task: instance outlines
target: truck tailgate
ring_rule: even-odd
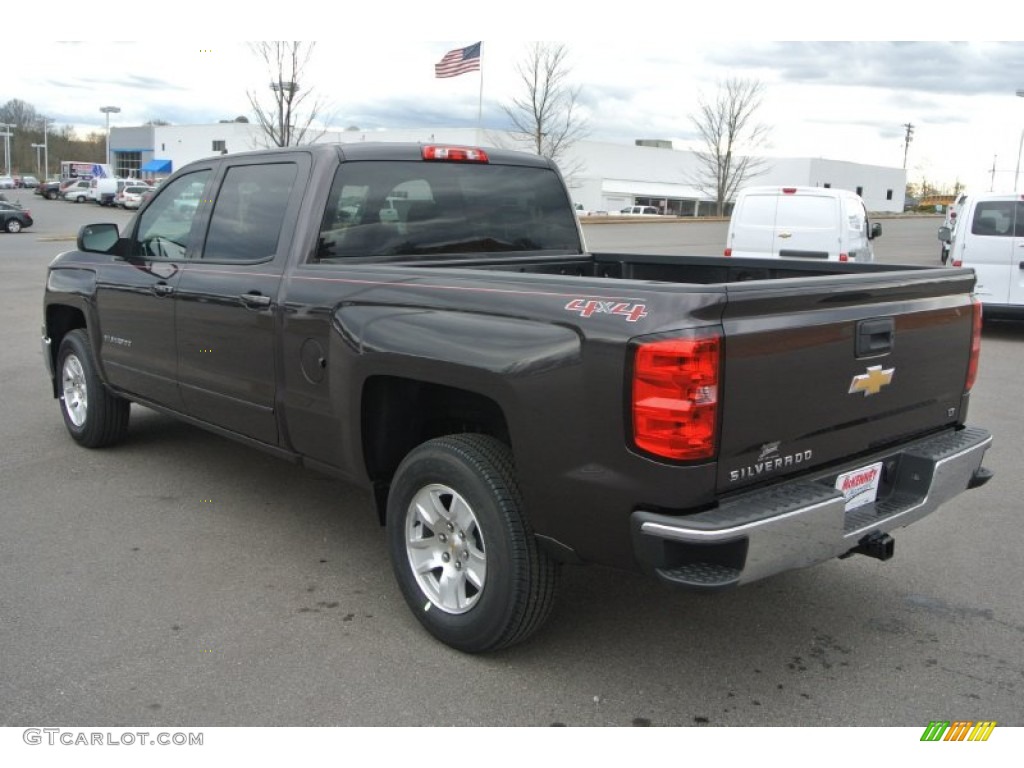
[[[821,277],[730,285],[723,320],[725,346],[717,487],[720,492],[728,492],[843,460],[963,421],[964,393],[971,348],[973,273],[949,270],[846,276],[840,279]]]

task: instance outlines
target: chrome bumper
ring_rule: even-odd
[[[632,514],[634,549],[639,561],[668,582],[703,589],[735,586],[795,568],[801,568],[849,553],[871,534],[888,532],[919,520],[971,486],[993,437],[984,429],[969,427],[909,443],[859,460],[854,464],[737,496],[708,511],[689,516],[672,516],[639,510]],[[877,501],[846,512],[843,495],[834,486],[836,477],[842,472],[879,461],[884,462],[884,480]]]

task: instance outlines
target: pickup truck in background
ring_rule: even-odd
[[[495,149],[355,142],[219,156],[179,169],[121,231],[112,223],[83,227],[75,250],[58,255],[48,267],[41,345],[68,434],[85,448],[107,446],[126,438],[132,402],[372,489],[399,587],[416,618],[438,639],[465,652],[489,651],[523,640],[539,628],[552,608],[561,564],[594,563],[645,572],[665,582],[701,591],[727,588],[855,552],[885,560],[894,553],[891,533],[991,477],[981,464],[992,436],[965,423],[979,357],[981,317],[971,270],[838,262],[590,253],[558,168],[542,157]]]

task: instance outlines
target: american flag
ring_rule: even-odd
[[[453,77],[471,71],[480,70],[481,52],[482,41],[477,43],[450,51],[435,66],[435,77],[440,78]]]

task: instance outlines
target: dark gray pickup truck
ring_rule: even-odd
[[[958,494],[989,479],[981,461],[992,437],[964,423],[979,354],[981,318],[971,270],[807,261],[653,256],[587,252],[569,194],[556,168],[543,158],[501,150],[427,145],[354,143],[221,156],[182,167],[138,213],[123,234],[112,223],[83,227],[76,248],[50,263],[44,302],[43,350],[67,430],[84,447],[101,447],[126,438],[131,402],[168,414],[374,490],[399,586],[418,620],[440,640],[464,651],[483,652],[523,640],[540,626],[553,605],[560,563],[596,563],[648,572],[666,582],[701,590],[725,588],[854,552],[885,559],[894,551],[889,532],[917,520]]]

